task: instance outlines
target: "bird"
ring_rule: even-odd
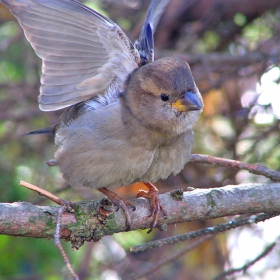
[[[166,57],[154,61],[154,32],[161,16],[169,1],[165,0],[152,0],[138,40],[134,44],[121,28],[111,20],[98,12],[74,0],[0,0],[17,19],[37,55],[42,59],[42,70],[40,92],[38,99],[40,110],[45,111],[64,110],[58,124],[31,133],[41,133],[54,135],[55,150],[54,159],[49,161],[49,165],[57,165],[66,181],[77,191],[82,187],[97,189],[108,197],[117,208],[121,208],[125,216],[128,231],[132,225],[128,208],[136,209],[132,203],[120,197],[111,189],[142,181],[147,187],[148,191],[140,190],[137,196],[150,199],[152,222],[149,232],[158,226],[159,214],[168,215],[159,198],[159,190],[152,184],[161,179],[165,179],[172,174],[177,175],[189,160],[194,140],[193,127],[203,109],[203,100],[194,80],[189,64],[178,57]]]

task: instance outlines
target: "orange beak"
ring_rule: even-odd
[[[192,92],[188,91],[187,91],[184,96],[173,103],[172,102],[172,107],[176,109],[181,112],[186,112],[190,111],[201,110],[202,109],[202,105],[200,100],[199,100],[197,95]]]

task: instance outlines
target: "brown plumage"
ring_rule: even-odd
[[[153,34],[160,15],[168,1],[152,1],[139,41],[134,46],[126,35],[115,23],[94,11],[73,0],[1,0],[18,19],[36,52],[43,60],[43,71],[41,93],[39,100],[41,110],[53,110],[68,107],[63,114],[60,122],[55,128],[55,159],[65,179],[76,189],[83,186],[97,189],[106,194],[114,203],[122,208],[127,218],[127,227],[131,224],[127,206],[133,206],[119,197],[109,189],[141,181],[146,183],[149,192],[141,192],[138,196],[149,197],[154,217],[152,228],[156,226],[160,208],[166,214],[164,208],[159,202],[157,189],[150,183],[180,172],[189,159],[193,142],[193,133],[192,128],[203,108],[203,101],[194,81],[188,64],[178,58],[164,58],[153,62]]]

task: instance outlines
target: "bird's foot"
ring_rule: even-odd
[[[148,198],[150,201],[150,205],[152,210],[149,216],[150,218],[153,214],[153,219],[150,230],[146,233],[151,233],[154,227],[155,228],[157,226],[158,222],[159,215],[160,211],[162,211],[166,220],[167,216],[167,213],[165,209],[160,201],[159,196],[159,192],[158,190],[153,184],[149,183],[144,183],[147,187],[149,190],[150,191],[141,190],[140,189],[137,195],[137,197],[139,197]]]
[[[98,190],[107,196],[116,207],[117,205],[117,211],[121,208],[125,216],[126,220],[127,231],[130,230],[132,222],[131,223],[131,218],[128,209],[128,207],[131,207],[135,212],[136,207],[130,202],[121,198],[115,193],[105,188],[99,188]]]

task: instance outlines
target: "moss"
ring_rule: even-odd
[[[213,195],[215,195],[216,190],[212,190],[214,191],[210,191],[209,194],[206,195],[207,203],[207,205],[211,207],[212,209],[216,207],[216,204],[214,198],[213,200]]]

